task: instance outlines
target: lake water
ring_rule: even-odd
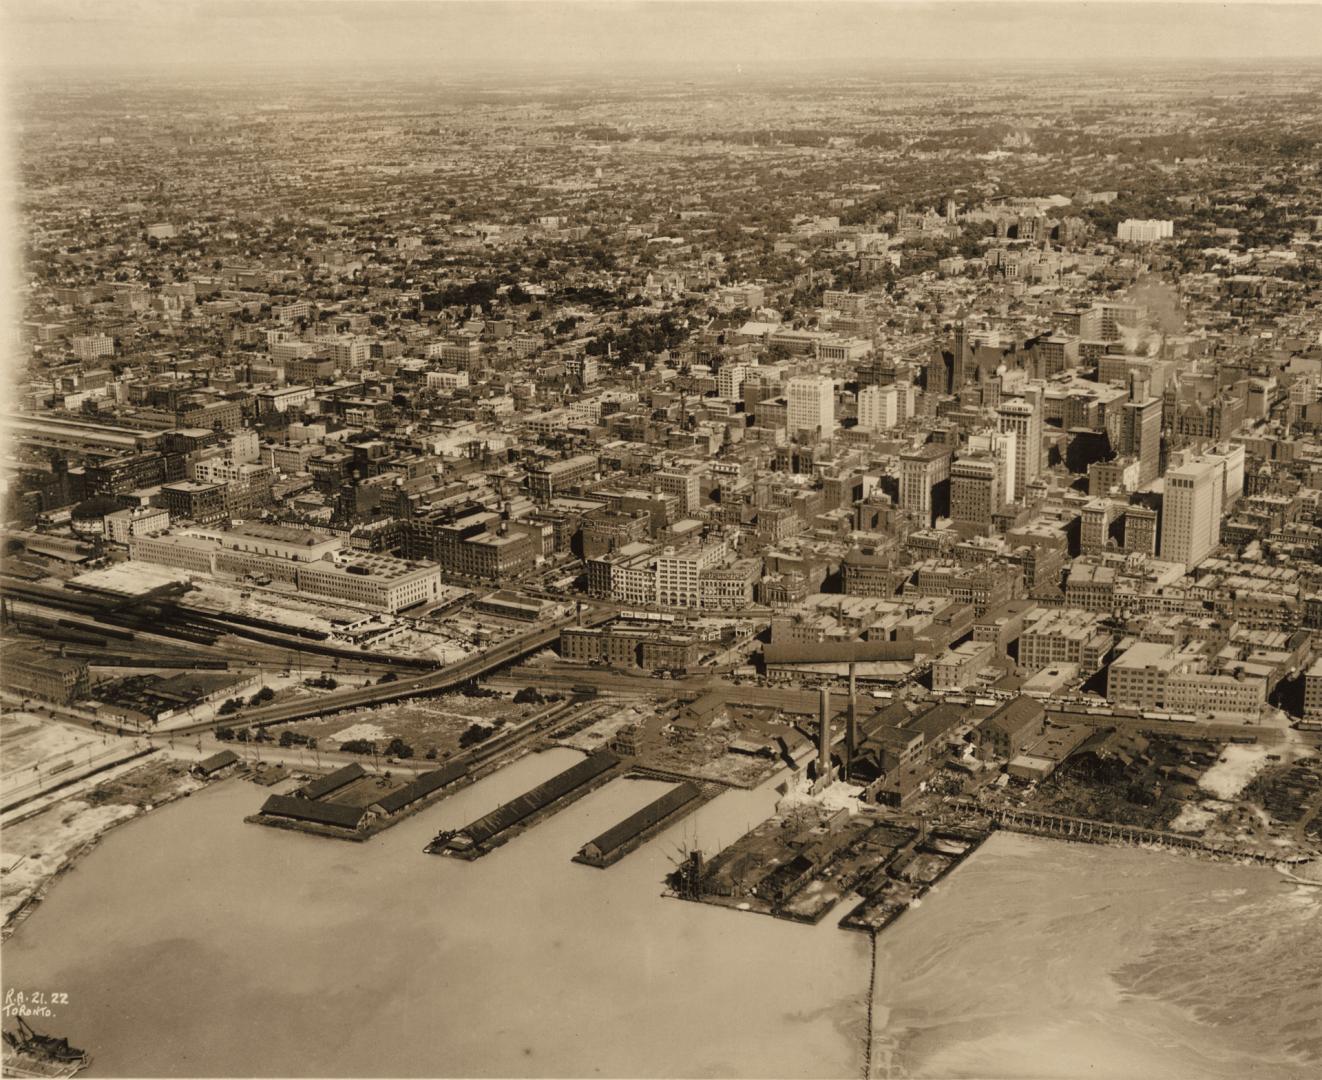
[[[4,985],[69,993],[70,1005],[45,1025],[94,1053],[93,1075],[177,1076],[860,1076],[869,964],[868,938],[834,928],[845,907],[815,928],[660,897],[673,850],[686,838],[712,852],[764,818],[775,806],[774,788],[728,793],[605,872],[568,861],[582,843],[667,789],[655,782],[615,781],[475,863],[428,856],[420,850],[438,828],[459,826],[576,761],[580,755],[560,750],[528,757],[360,846],[243,824],[267,793],[246,783],[225,783],[118,830],[62,882],[5,947]],[[879,939],[875,1076],[1231,1077],[1317,1076],[1319,1024],[1318,890],[1284,888],[1273,873],[1164,855],[998,835]]]
[[[4,947],[4,985],[68,992],[71,1004],[46,1026],[94,1054],[92,1075],[537,1076],[859,1076],[869,959],[866,939],[824,924],[810,928],[659,896],[671,853],[684,834],[708,847],[729,843],[774,809],[775,789],[725,793],[680,825],[604,871],[569,862],[580,845],[668,789],[651,781],[615,781],[474,863],[426,855],[421,850],[438,828],[459,826],[580,759],[573,751],[558,750],[526,758],[361,845],[244,824],[267,793],[247,783],[230,782],[163,809],[106,837],[101,846],[52,890],[43,906]]]
[[[874,1076],[1014,1078],[1162,1078],[1166,1080],[1279,1080],[1322,1076],[1322,890],[1291,885],[1270,869],[1211,863],[1186,856],[1128,848],[1098,847],[999,833],[878,940]]]

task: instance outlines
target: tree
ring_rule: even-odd
[[[377,751],[373,741],[362,739],[349,740],[340,744],[340,748],[341,752],[358,754],[373,754]]]
[[[493,733],[494,729],[475,722],[460,735],[459,744],[461,748],[467,748],[486,740]]]
[[[404,759],[410,758],[414,756],[414,749],[398,737],[394,737],[387,745],[385,751],[386,756]]]

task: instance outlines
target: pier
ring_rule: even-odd
[[[584,845],[574,857],[573,861],[599,868],[609,867],[666,828],[694,811],[721,791],[721,786],[714,784],[697,784],[685,781]]]
[[[244,819],[251,823],[304,832],[316,835],[361,842],[444,797],[470,779],[466,763],[455,762],[441,768],[419,774],[409,783],[380,794],[384,778],[368,772],[359,763],[351,763],[306,785],[291,795],[272,794],[257,813]]]
[[[567,806],[617,775],[625,765],[622,759],[608,751],[597,751],[582,761],[459,830],[440,832],[424,850],[430,854],[445,854],[467,859],[478,858],[511,839],[524,829]]]
[[[1272,853],[1237,845],[1217,844],[1193,836],[1118,823],[1114,823],[1024,809],[994,809],[988,811],[997,827],[1011,831],[1084,843],[1115,844],[1138,846],[1154,846],[1236,859],[1246,859],[1265,864],[1310,862],[1309,856]]]

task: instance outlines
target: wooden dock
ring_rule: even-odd
[[[1309,862],[1310,856],[1268,852],[1240,845],[1219,844],[1188,835],[1118,823],[1061,815],[1026,809],[994,809],[988,811],[997,827],[1016,832],[1085,843],[1155,846],[1235,859],[1246,859],[1265,864]]]

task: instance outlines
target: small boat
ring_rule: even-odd
[[[55,1078],[72,1077],[90,1065],[90,1056],[84,1051],[69,1044],[68,1039],[37,1033],[23,1016],[18,1016],[18,1031],[3,1031],[4,1061],[4,1074],[9,1076]]]

